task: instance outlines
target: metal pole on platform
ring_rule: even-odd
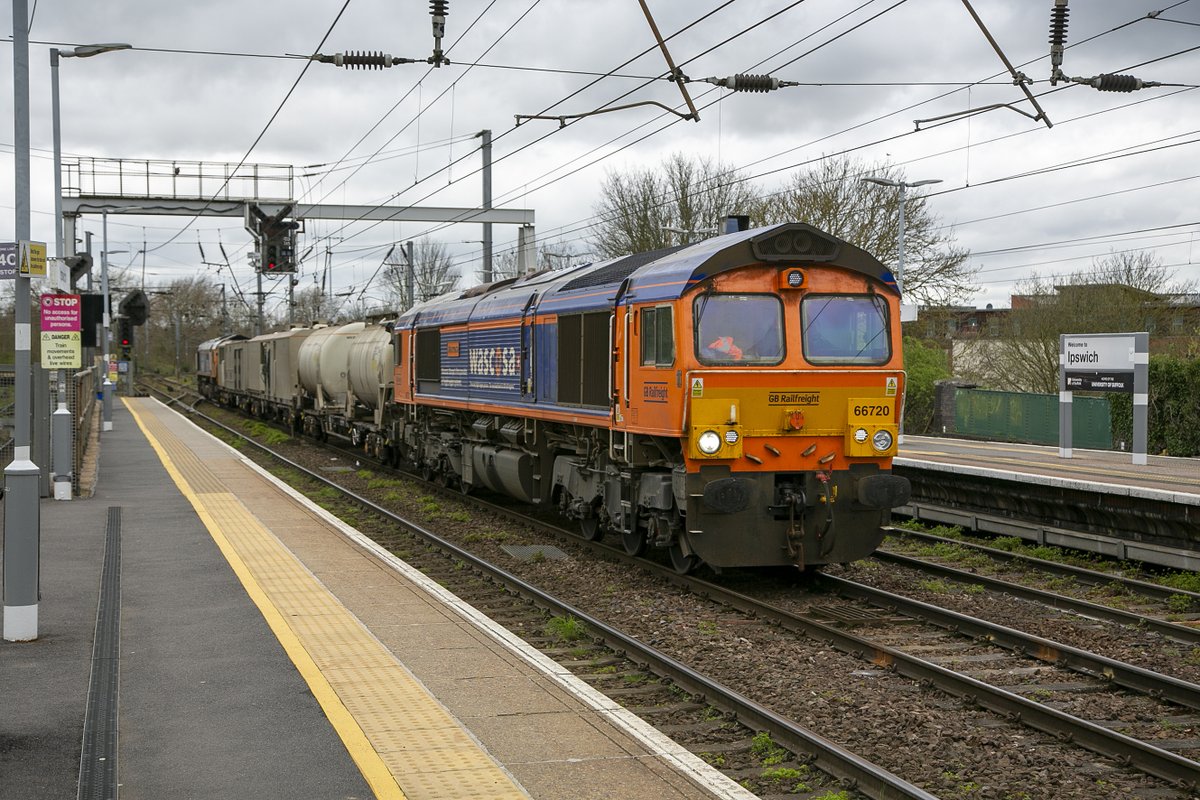
[[[102,235],[101,274],[103,301],[102,326],[103,330],[103,363],[104,381],[102,387],[102,431],[113,431],[112,409],[114,385],[111,380],[110,366],[111,362],[110,295],[108,269],[107,208],[102,213]]]
[[[39,469],[31,458],[31,340],[30,277],[18,272],[15,282],[14,368],[15,372],[14,423],[14,459],[5,469],[5,486],[3,574],[3,638],[8,641],[30,641],[38,638],[38,621],[40,538]],[[30,195],[29,41],[26,0],[12,0],[13,32],[14,118],[15,238],[19,241],[30,239]]]
[[[70,500],[72,496],[73,461],[72,446],[72,418],[67,406],[67,394],[66,371],[61,369],[57,371],[58,401],[51,425],[53,487],[53,497],[57,500]],[[54,187],[56,256],[60,261],[65,258],[62,210],[61,143],[59,80],[58,74],[59,54],[58,48],[50,48],[52,101],[52,130],[54,157]]]
[[[492,210],[492,132],[489,128],[476,135],[482,137],[481,150],[482,154],[483,208],[487,211]],[[492,223],[486,221],[483,225],[483,260],[482,283],[486,284],[492,282],[494,278],[493,265],[493,230]]]

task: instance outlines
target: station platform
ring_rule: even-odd
[[[1130,453],[1122,452],[1073,449],[1071,458],[1060,457],[1058,447],[937,437],[906,436],[894,461],[895,465],[964,474],[989,475],[1025,482],[1102,491],[1107,494],[1128,495],[1190,505],[1200,506],[1200,458],[1148,456],[1146,465],[1133,465]]]
[[[752,798],[747,791],[428,579],[154,399],[126,399],[114,409],[114,430],[102,434],[97,487],[89,499],[42,502],[39,639],[26,643],[0,642],[0,797],[29,799],[83,796],[137,798],[581,798]],[[95,631],[120,626],[110,658],[95,640]]]
[[[1130,453],[1074,449],[1071,458],[1060,457],[1056,447],[936,437],[908,437],[893,460],[894,472],[911,480],[911,501],[895,510],[923,521],[954,525],[1005,536],[1018,536],[1033,543],[1086,550],[1117,559],[1140,561],[1176,569],[1200,570],[1200,458],[1148,456],[1146,465],[1134,465]]]

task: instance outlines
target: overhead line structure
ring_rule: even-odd
[[[450,91],[472,70],[469,66],[467,70],[457,78],[426,106],[418,110],[417,114],[369,157],[359,165],[335,187],[325,194],[323,198],[327,197],[339,187],[344,185],[364,167],[374,159],[382,149],[393,141],[428,110]],[[490,158],[491,152],[490,130],[481,134],[485,139],[477,151],[483,153],[484,163],[481,168],[484,173],[484,210],[491,210]],[[539,4],[541,0],[536,0],[484,51],[484,55],[496,46]],[[342,158],[344,159],[373,131],[386,119],[404,99],[411,95],[412,88],[362,137]],[[464,36],[471,30],[495,3],[493,0],[476,18],[464,32]],[[317,246],[323,238],[327,240],[333,236],[340,236],[347,226],[343,225],[335,231],[313,241],[313,246]],[[484,239],[490,241],[491,222],[483,221],[485,234]],[[476,150],[472,151],[458,160],[472,156]],[[394,216],[379,221],[397,221]],[[485,264],[485,274],[490,271],[490,264]],[[457,41],[446,52],[452,51]],[[458,162],[452,160],[449,167]],[[415,86],[420,87],[420,80]],[[400,192],[391,197],[398,197]],[[360,221],[361,217],[353,221]],[[466,219],[467,222],[475,220]],[[430,74],[428,69],[426,75]]]
[[[611,157],[616,154],[657,134],[679,121],[678,119],[670,121],[665,125],[637,139],[623,145],[619,148],[596,159],[589,163],[577,168],[546,182],[539,186],[530,191],[537,191],[556,182],[564,179],[600,162],[601,161]],[[662,118],[663,114],[659,116],[632,128],[631,130],[614,137],[607,142],[592,149],[582,156],[577,157],[571,161],[579,160],[578,159],[603,148],[638,130],[651,124],[655,121]],[[801,42],[827,29],[833,25],[841,21],[854,14],[858,11],[876,1],[877,0],[868,0],[866,2],[839,17],[827,24],[817,31],[815,31],[802,39]],[[857,23],[851,28],[828,41],[833,41],[848,33],[861,27],[867,23],[876,19],[884,13],[893,9],[902,3],[897,3],[892,6],[867,20]],[[507,154],[500,159],[502,160],[516,154],[529,147],[542,141],[549,136],[558,132],[558,130],[554,130],[540,138],[521,147],[511,153]],[[759,68],[769,60],[779,55],[794,46],[796,45],[794,44],[776,52],[776,53],[761,60],[747,69],[747,71]],[[891,137],[864,145],[862,147],[870,146],[876,144],[884,143],[896,139],[902,138],[905,136],[912,135],[916,131],[911,131],[903,134],[899,134]],[[794,63],[802,58],[815,52],[825,46],[829,42],[826,42],[800,55],[788,62],[789,65]],[[949,92],[937,97],[921,102],[908,107],[909,108],[915,107],[924,103],[939,99],[953,93],[954,92]],[[852,130],[856,128],[884,118],[891,115],[886,115],[867,122],[861,123],[846,130]],[[712,51],[713,47],[698,55],[693,57],[684,62],[683,65],[690,63],[697,58]],[[715,104],[724,100],[727,95],[720,97],[716,100],[707,104],[702,108],[708,108]],[[561,168],[559,167],[542,174],[539,178],[544,177]],[[615,102],[629,95],[628,91],[627,93],[620,96],[609,102]],[[419,235],[423,235],[441,229],[441,226],[427,231]],[[720,186],[729,185],[740,181],[730,181],[730,184],[717,184],[711,188],[716,188]],[[586,225],[582,229],[587,229],[595,226],[597,223],[593,222]],[[502,196],[503,197],[507,197],[513,194],[517,193],[517,189]],[[760,176],[750,176],[741,180],[749,180]],[[705,96],[716,89],[712,89],[699,96]],[[834,135],[840,135],[838,134],[833,134],[816,141],[820,141],[826,138],[830,138]],[[768,159],[760,159],[759,161],[751,163],[760,163],[764,160],[769,160],[769,156]],[[730,39],[725,40],[725,43],[737,37],[730,37]],[[798,148],[792,148],[786,151],[782,151],[785,153]],[[752,28],[747,28],[741,32],[744,33]],[[800,165],[798,164],[786,168],[792,168]],[[671,38],[667,36],[668,40],[678,34],[673,34]],[[511,130],[502,135],[502,136],[512,132]],[[639,55],[643,55],[650,50],[648,50]],[[901,112],[892,112],[895,113],[901,113],[902,111],[908,109],[902,109]],[[807,162],[801,162],[804,163],[811,163],[811,161]],[[771,174],[771,172],[762,174]],[[776,72],[776,69],[771,70]],[[627,61],[626,64],[631,62]],[[788,6],[790,9],[792,6]],[[426,195],[427,198],[430,195]],[[552,108],[553,106],[547,107]],[[995,77],[994,75],[990,77]]]
[[[608,72],[600,75],[596,80],[592,81],[570,93],[564,98],[544,108],[541,113],[545,113],[561,103],[565,102],[588,88],[595,85],[605,78],[613,75],[615,71],[629,64],[654,50],[654,45],[645,49],[636,55],[628,59],[624,62]],[[727,0],[723,4],[701,16],[669,36],[666,37],[664,41],[669,41],[694,26],[735,2],[737,0]],[[420,180],[388,198],[390,200],[396,198],[405,191],[409,190],[423,182],[432,178],[444,171],[451,168],[455,165],[468,158],[473,154],[473,152],[465,155],[455,160],[446,166],[441,168],[426,176]],[[552,131],[527,144],[510,154],[502,157],[501,160],[508,157],[535,144],[539,143],[555,133],[555,131]],[[496,140],[500,139],[516,130],[518,126],[515,126],[495,137]],[[456,183],[478,172],[478,169],[454,181],[450,183]],[[628,92],[608,102],[611,104],[629,95],[629,92]],[[484,55],[492,49],[498,43],[500,39],[497,39],[497,41],[485,51]],[[654,80],[659,80],[666,76],[661,75],[657,78],[650,81],[643,85],[647,85]],[[535,6],[537,5],[537,1],[526,10],[526,14]],[[802,2],[804,0],[799,0],[791,5],[789,8]],[[426,199],[433,194],[432,193],[420,199],[422,200]],[[511,25],[509,29],[505,31],[505,36],[513,27]],[[446,187],[439,187],[438,191]],[[868,2],[873,2],[876,0],[868,0]],[[745,30],[749,31],[753,26]],[[339,187],[344,184],[338,184]],[[520,22],[519,18],[516,22]],[[705,52],[711,52],[711,48],[710,50]],[[333,188],[336,190],[337,186]]]
[[[313,62],[307,61],[295,80],[261,131],[244,154],[234,172],[247,162],[250,155],[261,141],[307,72]],[[328,29],[314,51],[320,50],[334,30],[351,1],[345,0]],[[172,242],[185,232],[201,215],[197,215],[167,241],[167,245]],[[211,200],[215,200],[229,183],[232,175],[213,193]]]
[[[793,59],[787,64],[793,64],[797,61],[806,56],[820,49],[830,42],[834,41],[839,38],[861,27],[869,22],[873,21],[889,11],[897,7],[902,4],[906,0],[898,0],[900,1],[893,4],[893,5],[881,12],[868,19],[855,24],[855,25],[839,34],[832,39],[827,42],[822,44],[815,48],[800,55]],[[654,135],[664,130],[676,121],[679,120],[673,120],[672,122],[655,131],[653,131],[645,136],[644,136],[639,139],[632,142],[628,143],[612,153],[607,154],[600,159],[598,159],[590,164],[584,166],[570,172],[553,180],[548,182],[542,186],[537,188],[545,188],[543,187],[549,185],[552,183],[574,174],[587,166],[590,166],[595,163],[598,163],[599,160],[610,157],[616,153],[628,148],[629,147],[644,140],[650,136]],[[867,2],[862,4],[851,11],[846,13],[829,23],[818,31],[813,33],[808,36],[804,37],[805,39],[809,38],[819,32],[827,29],[834,24],[843,20],[875,1],[876,0],[867,0]],[[503,156],[498,160],[502,160],[516,154],[529,147],[535,144],[539,143],[558,131],[551,131],[551,132],[533,141],[510,153]],[[713,11],[706,14],[678,31],[667,38],[669,40],[680,33],[681,33],[696,24],[700,21],[712,15],[712,14],[731,3],[727,2]],[[758,26],[761,22],[755,24],[728,38],[721,43],[723,45],[754,28]],[[616,68],[617,69],[630,63],[637,58],[642,56],[651,51],[654,48],[647,48],[646,50],[623,63]],[[445,167],[444,167],[427,176],[420,181],[416,182],[418,183],[422,182],[440,173],[440,172],[453,166],[458,161],[456,161]],[[713,47],[704,51],[700,54],[689,59],[682,63],[685,65],[698,58],[713,51],[717,47]],[[576,94],[581,91],[598,82],[599,81],[593,81],[586,86],[578,90],[570,95],[564,99],[568,99]],[[748,69],[754,69],[761,65],[774,56],[768,56],[767,58],[760,61],[755,65]],[[616,98],[609,103],[622,99],[632,92],[637,90],[636,88]],[[422,200],[426,199],[431,196],[443,187],[439,187],[439,189],[424,196],[420,199]],[[507,131],[496,138],[501,138],[516,129],[515,127]],[[788,10],[804,0],[799,0],[799,2],[794,3],[786,7],[784,10]],[[724,97],[721,97],[706,106],[706,108],[724,99]],[[400,192],[396,193],[393,198],[413,187],[410,186]],[[443,225],[426,232],[430,232],[441,229],[446,226]],[[632,130],[637,130],[638,128],[643,127],[647,124],[651,123],[644,123],[641,125],[637,126]],[[465,179],[467,177],[474,174],[474,172],[470,172],[467,176],[462,176],[459,180]],[[361,231],[347,238],[351,238],[367,231]],[[555,103],[555,104],[548,106],[546,110],[548,110],[559,103]],[[785,51],[790,48],[784,48],[784,49],[775,54],[776,55]],[[609,142],[614,141],[622,137],[617,137]],[[600,148],[594,148],[591,152],[595,152],[595,150]],[[366,229],[369,230],[375,226],[371,226]],[[781,12],[777,12],[777,14],[771,16],[776,16]],[[509,195],[513,194],[511,191]],[[708,95],[708,92],[704,93]],[[452,181],[453,183],[458,181]],[[560,103],[564,101],[559,101]],[[534,191],[538,190],[536,189],[536,187]],[[790,47],[795,45],[791,45]],[[460,161],[463,159],[459,159]],[[416,184],[412,184],[415,186]]]
[[[742,177],[732,180],[725,184],[716,184],[711,188],[717,188],[733,184],[739,182],[754,180],[781,171],[811,164],[832,156],[843,155],[860,150],[886,143],[913,135],[922,131],[908,131],[902,133],[869,142],[850,148],[830,154],[826,154],[816,158],[805,161],[799,162],[780,168],[752,175]],[[1192,91],[1189,88],[1151,98],[1146,98],[1123,105],[1083,115],[1066,120],[1059,124],[1062,125],[1113,111],[1123,110],[1142,103],[1163,99],[1185,91]],[[1049,169],[1045,170],[1033,171],[1028,173],[1000,178],[993,181],[977,183],[970,186],[947,189],[929,196],[940,195],[960,191],[978,186],[986,185],[989,183],[999,182],[1014,179],[1018,177],[1029,177],[1033,175],[1040,174],[1045,171],[1051,171]],[[1027,134],[1041,128],[1035,128],[1008,134],[1007,134],[985,141],[972,144],[971,146],[976,147],[1010,138]],[[557,181],[569,176],[598,162],[603,159],[598,159],[565,175],[560,176],[548,182],[529,191],[536,191]],[[600,223],[595,221],[581,220],[576,223],[568,223],[568,225],[576,224],[580,226],[565,232],[571,233],[589,229]],[[957,147],[934,154],[913,159],[902,163],[909,164],[914,163],[938,155],[943,155],[954,152],[961,151],[965,147]],[[877,121],[886,117],[893,115],[898,112],[893,112],[890,114],[881,116],[867,122],[852,127],[841,132],[843,133],[866,124]],[[801,147],[809,146],[830,137],[839,133],[824,137]],[[765,161],[777,156],[769,156],[755,162],[751,162],[751,165]],[[1095,162],[1089,161],[1084,163],[1074,164],[1068,164],[1068,166],[1083,166]],[[629,144],[635,144],[649,137],[645,136],[637,140]],[[1068,168],[1060,164],[1053,169],[1059,169]],[[923,101],[907,108],[911,108],[929,101]],[[668,125],[650,134],[661,132]],[[556,230],[562,231],[567,226],[563,226]],[[1131,153],[1125,155],[1137,155],[1141,153]],[[590,153],[601,148],[596,147]],[[792,148],[785,152],[801,148]],[[712,103],[703,107],[706,108],[710,107]],[[608,158],[610,154],[601,158]],[[629,146],[627,143],[622,149]],[[674,124],[673,120],[668,124]],[[731,172],[735,170],[741,168],[734,168]],[[664,199],[664,203],[670,201]],[[1116,157],[1125,157],[1123,156],[1113,156]],[[615,139],[609,142],[615,141]]]
[[[1070,272],[1056,272],[1036,276],[1042,279],[1053,280],[1066,279],[1077,275],[1077,271]],[[992,279],[975,281],[980,285],[993,285],[1012,284],[1017,283],[1011,278],[994,278]],[[1161,271],[1187,266],[1194,266],[1194,262],[1178,262],[1174,263],[1155,265],[1154,269]],[[998,272],[1010,269],[1019,269],[1023,267],[1013,267],[991,268],[978,271],[984,273]],[[1093,258],[1102,257],[1108,253],[1097,256],[1088,256],[1085,258]],[[1119,252],[1138,252],[1134,251],[1116,251]],[[1063,263],[1059,262],[1042,262],[1045,263]]]
[[[1086,43],[1086,42],[1099,37],[1100,36],[1104,35],[1104,33],[1101,34],[1097,34],[1097,36],[1091,38],[1071,45],[1073,47],[1079,45],[1077,44],[1082,44]],[[1122,27],[1124,27],[1140,20],[1133,20],[1133,21],[1126,23],[1123,25],[1116,28],[1111,29],[1110,31],[1106,32],[1105,33],[1111,32],[1117,30]],[[610,73],[605,73],[606,76],[613,75],[617,74],[614,71],[610,71]],[[975,85],[980,82],[976,82],[976,84],[972,84],[970,85]],[[789,63],[795,63],[793,62],[795,61],[791,62]],[[760,162],[755,162],[758,163],[762,163]],[[543,187],[539,187],[537,188],[541,188]],[[533,190],[536,191],[536,190],[537,189]],[[628,63],[630,62],[625,62]],[[431,177],[433,176],[428,176]],[[548,185],[550,184],[545,184]]]
[[[475,151],[472,152],[465,155],[456,160],[452,161],[447,165],[427,175],[413,184],[400,191],[395,193],[387,199],[389,201],[398,197],[415,186],[428,180],[446,170],[450,169],[455,165],[473,155]],[[736,0],[728,0],[716,9],[707,13],[683,28],[666,38],[667,41],[703,20],[735,1]],[[484,55],[492,49],[492,47],[496,46],[503,37],[505,35],[518,23],[541,1],[539,0],[535,0],[535,1],[518,20],[517,20],[492,44],[484,54]],[[548,136],[553,135],[553,131],[549,133],[504,156],[496,160],[503,160],[533,145],[545,140]],[[600,78],[595,81],[593,81],[586,86],[579,89],[569,95],[564,100],[547,107],[547,110],[570,98],[592,85],[599,82]],[[640,57],[653,50],[653,48],[648,48],[637,56],[633,57],[617,67],[616,69],[619,69]],[[475,174],[483,169],[481,166],[480,168],[472,171],[456,180],[451,180],[451,184],[456,183]],[[446,187],[440,187],[437,189],[428,193],[418,200],[417,202],[421,202],[426,199],[439,192]],[[517,125],[502,133],[494,139],[499,139],[516,130]],[[375,227],[378,223],[375,225],[368,226],[366,230],[358,232],[347,238],[353,238]],[[345,230],[345,226],[343,226],[339,230],[329,235],[336,235],[340,234]],[[352,175],[347,177],[339,186],[343,185],[350,177],[353,177],[353,172]],[[393,137],[387,141],[389,143],[396,137]],[[440,97],[444,95],[446,90],[445,89]],[[451,87],[447,87],[447,90],[453,86],[455,84],[451,84]],[[337,190],[335,186],[332,191]],[[436,102],[437,98],[436,99],[432,102]]]
[[[465,221],[504,224],[530,225],[534,223],[534,213],[531,209],[443,207],[293,204],[281,201],[258,201],[252,198],[216,201],[198,199],[85,195],[79,197],[63,198],[63,214],[70,215],[101,212],[121,213],[122,208],[135,207],[138,214],[175,216],[184,215],[243,218],[247,203],[252,203],[268,215],[276,214],[286,206],[295,205],[291,215],[297,218],[366,221],[454,222]],[[172,242],[175,236],[153,249],[158,249]],[[147,208],[146,202],[155,204]]]
[[[1084,44],[1091,41],[1114,32],[1143,19],[1144,18],[1138,18],[1122,25],[1117,26],[1113,28],[1095,35],[1070,46],[1072,47]],[[1067,121],[1073,121],[1078,119],[1082,119],[1088,117],[1093,116],[1100,113],[1106,113],[1110,110],[1118,110],[1122,108],[1127,108],[1133,105],[1136,105],[1143,102],[1148,102],[1151,100],[1162,99],[1163,96],[1158,96],[1153,98],[1149,98],[1137,101],[1135,103],[1127,104],[1116,109],[1107,109],[1103,111],[1099,112],[1095,112],[1095,114],[1090,114],[1081,116]],[[524,190],[527,191],[536,191],[557,181],[576,173],[582,169],[592,165],[603,159],[596,159],[596,160],[587,165],[564,175],[558,177],[546,183],[531,190]],[[1152,63],[1155,61],[1162,60],[1173,57],[1189,52],[1195,48],[1190,48],[1185,50],[1155,59],[1150,60],[1138,65],[1134,65],[1130,67],[1126,67],[1125,69],[1131,69],[1137,66],[1141,66],[1145,64]],[[899,136],[894,136],[864,145],[857,148],[853,148],[843,152],[851,152],[855,149],[861,149],[865,147],[879,144],[899,138]],[[892,112],[895,113],[902,113],[902,111],[922,104],[926,102],[930,102],[933,100],[939,99],[953,93],[954,92],[949,92],[943,94],[936,98],[932,98],[926,101],[922,101],[922,103],[918,103],[908,107],[900,112]],[[781,170],[773,170],[763,173],[754,176],[750,176],[745,179],[752,179],[764,176],[765,175],[780,171]],[[1028,177],[1034,174],[1039,174],[1039,172],[1033,172],[1019,176],[1010,176],[1004,179],[1006,180],[1010,180],[1016,177]],[[785,169],[789,169],[797,167],[807,163],[812,163],[811,159],[810,161],[805,162],[801,162],[784,168]],[[997,140],[1002,138],[1006,138],[1009,136],[1021,135],[1030,131],[1024,131],[1017,134],[1009,134],[1004,137],[997,137]],[[586,230],[594,226],[597,223],[591,222],[583,227],[582,230]],[[1038,59],[1034,59],[1026,64],[1022,64],[1021,66],[1025,66],[1029,63],[1033,63],[1042,58],[1046,58],[1046,56],[1042,56]],[[660,132],[666,128],[670,126],[668,125],[653,132],[648,135],[652,135],[655,133]],[[768,157],[767,159],[761,159],[758,161],[751,163],[762,163],[762,161],[767,160],[772,157]],[[632,144],[642,141],[647,137],[643,137],[630,145]],[[872,121],[884,118],[890,115],[884,115]],[[983,81],[975,82],[968,85],[977,85]],[[610,153],[603,157],[602,158],[610,157],[614,153]],[[903,135],[910,135],[915,132],[910,132]],[[960,191],[960,189],[947,190],[950,191]],[[622,150],[629,146],[627,145],[621,148]],[[642,128],[644,125],[650,123],[644,123],[643,126],[637,126]],[[596,148],[591,152],[595,152],[595,150],[600,148]],[[709,106],[704,107],[708,107],[712,105],[710,102]],[[984,79],[984,81],[989,80],[990,79]],[[954,91],[962,91],[960,89]],[[559,231],[563,231],[560,227]],[[673,124],[674,120],[670,123]],[[789,63],[794,63],[795,59],[794,61]],[[858,125],[853,127],[859,127]],[[634,128],[635,131],[638,128]],[[610,142],[616,140],[610,140]],[[619,150],[615,152],[621,152]],[[918,158],[913,160],[919,160]],[[1064,166],[1059,168],[1065,168]],[[962,188],[968,188],[967,186]],[[946,193],[944,192],[940,193],[937,194]],[[437,230],[438,228],[432,229]],[[1001,74],[1000,72],[996,74]],[[1042,94],[1047,94],[1046,92]],[[867,124],[866,122],[862,124]],[[847,130],[852,130],[852,128]],[[579,228],[575,230],[580,230]],[[617,137],[618,139],[621,137]]]
[[[352,152],[386,120],[421,84],[434,70],[430,66],[421,77],[361,137],[334,163],[335,167],[347,160]],[[437,103],[446,91],[442,92],[424,109],[419,109],[417,114],[373,153],[349,175],[324,195],[322,201],[351,179],[359,170],[378,156],[381,151],[412,124],[430,107]],[[457,45],[495,4],[496,0],[492,0],[467,27],[455,42],[446,51],[446,55],[450,54]],[[534,0],[533,4],[490,45],[484,53],[490,52],[541,0]],[[471,70],[469,69],[453,81],[448,89],[452,87]],[[303,199],[307,193],[297,199]]]
[[[764,162],[796,150],[811,146],[820,142],[826,140],[835,136],[842,135],[856,129],[882,120],[900,113],[911,110],[922,105],[942,99],[971,86],[980,85],[989,80],[991,80],[1005,73],[1001,72],[992,75],[980,81],[972,82],[961,88],[946,92],[925,100],[914,103],[896,111],[881,115],[837,132],[796,147],[791,148],[769,156],[759,159],[741,167],[734,168],[737,169],[744,169]],[[1138,17],[1138,18],[1114,27],[1106,31],[1099,33],[1068,46],[1068,49],[1086,44],[1104,36],[1115,32],[1145,19],[1145,17]],[[904,134],[888,137],[874,141],[858,147],[843,151],[837,155],[845,154],[854,150],[885,143],[916,133],[918,131],[910,131]],[[1195,48],[1188,48],[1190,49],[1170,54],[1161,58],[1148,61],[1122,68],[1123,69],[1131,69],[1151,63],[1157,60],[1161,60],[1183,54]],[[821,45],[817,48],[807,51],[786,64],[779,67],[772,68],[772,72],[776,72],[781,69],[814,52],[825,45]],[[777,169],[749,176],[740,180],[753,180],[782,170]],[[795,46],[790,44],[789,48],[785,48],[755,65],[748,69],[756,69],[768,60]],[[580,170],[574,170],[572,172],[546,183],[541,186],[536,187],[531,191],[536,191],[547,186],[556,181],[569,176]],[[1144,102],[1149,102],[1152,100],[1162,99],[1163,95],[1144,99],[1117,108],[1124,108]],[[1049,57],[1046,55],[1042,55],[1035,59],[1033,59],[1018,65],[1023,68]],[[781,169],[791,169],[814,162],[816,160],[809,160],[787,166]],[[1031,131],[1022,131],[1014,134],[1008,134],[1002,137],[998,137],[989,141],[997,141],[1001,139],[1024,134]],[[1085,118],[1092,115],[1090,114],[1075,118],[1067,121],[1072,121]],[[868,2],[850,12],[851,14],[864,7],[870,3]],[[591,166],[599,162],[600,158],[583,167]],[[609,144],[622,137],[618,136],[611,140],[605,144]],[[850,14],[846,14],[834,21],[835,22],[840,21]],[[1098,113],[1106,113],[1110,110],[1116,109],[1107,109]],[[650,122],[634,128],[635,131],[638,127],[643,127]],[[636,143],[644,140],[645,137],[633,143]],[[598,147],[589,152],[594,152],[600,148]],[[690,62],[693,59],[689,59],[685,64]],[[1041,95],[1043,96],[1049,93],[1049,91]],[[1175,93],[1171,93],[1164,96],[1168,96]],[[719,186],[728,185],[726,184],[720,184]],[[594,224],[585,227],[592,227]],[[710,103],[706,108],[713,104]],[[913,161],[920,160],[915,158]],[[579,222],[587,222],[585,220]],[[605,155],[605,158],[610,157]],[[623,136],[628,134],[621,134]],[[543,173],[545,175],[550,173]],[[737,181],[730,181],[732,183]]]
[[[500,157],[497,161],[501,161],[515,155],[532,146],[540,143],[561,130],[563,128],[559,128],[551,131],[536,139],[523,145],[515,150]],[[711,16],[720,10],[731,4],[735,0],[728,0],[728,1],[712,11],[709,12],[685,26],[669,36],[665,37],[664,41],[669,41],[676,36],[697,24],[701,21]],[[457,160],[446,166],[436,170],[410,186],[392,195],[389,200],[394,199],[404,192],[409,190],[415,186],[437,175],[453,166],[463,160],[464,157]],[[543,109],[543,112],[547,111],[567,100],[589,87],[594,85],[599,82],[600,78],[582,87],[569,95],[565,98]],[[820,30],[825,30],[831,25],[842,20],[856,12],[860,8],[864,7],[877,0],[867,0],[867,2],[852,11],[842,15],[842,16],[830,23]],[[662,131],[670,125],[667,125],[637,140],[626,145],[613,153],[608,154],[603,158],[606,158],[638,142],[642,141],[650,136]],[[631,58],[614,68],[614,71],[631,63],[638,58],[652,51],[655,48],[651,47],[646,49],[637,55]],[[514,127],[502,133],[493,140],[497,140],[506,136],[516,130],[518,126],[514,125]],[[425,195],[416,202],[421,202],[446,187],[439,187],[439,188]],[[634,89],[625,93],[610,101],[607,105],[624,98],[641,86]],[[475,170],[457,179],[450,183],[456,183],[478,172],[480,170]],[[346,238],[353,238],[373,228],[375,226],[370,226],[366,229],[356,233]],[[756,25],[745,29],[738,34],[737,35],[741,35],[758,26]],[[427,233],[442,229],[445,225],[425,231]],[[792,4],[787,7],[789,9],[804,1],[802,0],[798,0],[798,2]],[[738,37],[735,35],[727,39],[723,43],[727,43]],[[651,123],[647,122],[634,128],[635,132],[639,128]],[[696,56],[682,63],[686,64],[699,57],[700,56]],[[866,22],[858,23],[852,30],[862,26]],[[894,8],[907,0],[902,0],[891,7]],[[753,69],[762,64],[765,60],[749,68]],[[703,52],[706,54],[712,51],[713,47]],[[506,193],[505,198],[517,192]],[[573,174],[579,170],[575,170],[567,175]],[[568,176],[562,176],[556,180],[561,180],[562,178]],[[716,89],[703,93],[707,94]],[[596,148],[595,148],[590,152],[594,152]],[[710,103],[708,107],[714,103]],[[424,234],[417,234],[420,235],[426,235]],[[607,76],[610,73],[606,73]],[[719,102],[719,100],[713,102]],[[621,137],[615,137],[618,139]],[[548,183],[544,185],[550,185]],[[815,33],[810,35],[815,35]]]

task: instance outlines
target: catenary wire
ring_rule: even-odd
[[[240,167],[245,164],[251,154],[266,134],[309,69],[313,62],[308,60],[295,80],[263,128],[242,157],[238,165],[225,180],[206,203],[203,209],[198,213],[173,236],[168,240],[168,244],[176,239],[186,231],[203,213],[220,194]],[[352,0],[345,1],[314,51],[319,52],[331,34]]]

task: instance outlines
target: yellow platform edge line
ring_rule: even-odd
[[[192,506],[294,665],[304,679],[359,770],[378,800],[407,800],[387,765],[302,644],[226,537],[205,506],[176,467],[163,446],[151,432],[139,413],[126,399],[121,398],[177,487]]]

